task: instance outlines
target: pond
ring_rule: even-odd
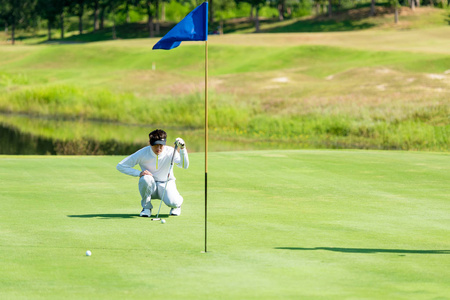
[[[128,155],[148,145],[148,132],[160,127],[149,125],[131,125],[103,122],[76,120],[60,120],[48,118],[31,117],[24,115],[16,115],[0,114],[0,154],[31,155]],[[298,148],[298,145],[276,143],[276,142],[232,140],[218,139],[210,129],[209,134],[208,150],[212,152],[219,151],[237,151],[250,150]],[[168,140],[174,140],[178,137],[182,137],[186,141],[189,152],[204,152],[204,129],[170,128],[164,128],[168,135]]]

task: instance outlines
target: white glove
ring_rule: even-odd
[[[182,149],[184,149],[185,145],[185,143],[183,139],[181,138],[177,138],[176,141],[177,146],[178,146]]]

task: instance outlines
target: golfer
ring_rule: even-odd
[[[164,189],[169,172],[172,156],[174,154],[174,162],[178,167],[187,169],[189,165],[188,153],[183,139],[177,138],[175,143],[178,145],[178,151],[174,153],[174,148],[166,145],[167,133],[160,129],[156,129],[149,134],[149,141],[150,145],[139,150],[121,161],[117,166],[117,170],[128,175],[139,177],[139,190],[141,197],[141,202],[142,210],[140,214],[141,217],[150,217],[152,208],[151,199],[161,199],[164,193],[163,202],[171,208],[170,213],[171,216],[179,216],[181,213],[181,206],[183,202],[183,198],[177,190],[173,173],[173,167],[170,173],[165,194]],[[138,163],[142,171],[140,171],[134,168]]]

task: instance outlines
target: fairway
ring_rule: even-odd
[[[204,157],[202,153],[191,153],[189,170],[175,169],[178,188],[185,200],[181,217],[167,217],[169,209],[163,205],[160,213],[168,221],[164,224],[139,217],[140,201],[136,179],[119,173],[114,167],[124,156],[51,157],[47,156],[0,156],[0,178],[2,185],[0,196],[0,299],[13,299],[266,299],[447,299],[450,295],[450,197],[450,157],[448,153],[339,150],[288,150],[284,151],[210,152],[208,178],[208,253],[201,253],[204,248]],[[87,249],[93,252],[91,257],[84,256]]]

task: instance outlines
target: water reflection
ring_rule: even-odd
[[[19,154],[56,155],[128,155],[147,145],[148,145],[148,133],[156,128],[163,128],[168,134],[168,140],[174,140],[179,136],[186,140],[190,152],[204,152],[204,130],[200,129],[172,128],[147,125],[127,125],[114,123],[73,120],[58,120],[46,118],[40,118],[21,115],[10,115],[0,114],[0,154]],[[217,138],[210,130],[208,149],[213,152],[218,151],[233,151],[269,149],[296,148],[300,145],[293,145],[265,142],[250,142],[243,140],[225,140]]]
[[[34,137],[28,134],[22,134],[17,130],[13,128],[10,128],[2,124],[0,126],[0,154],[21,154],[19,155],[28,154],[56,154],[53,148],[53,140],[41,137]]]
[[[106,141],[98,141],[85,137],[72,140],[61,140],[44,137],[22,132],[19,129],[2,124],[0,127],[0,154],[6,154],[29,155],[33,154],[40,155],[119,155],[125,153],[132,153],[142,146],[138,144],[128,143],[122,143],[114,140]]]
[[[144,146],[148,145],[148,133],[157,127],[151,126],[135,126],[104,122],[91,122],[75,120],[60,120],[13,115],[0,115],[0,154],[37,154],[41,155],[48,154],[77,155],[81,154],[90,155],[120,155],[131,154]],[[168,139],[174,139],[179,136],[183,136],[189,143],[190,152],[203,151],[202,143],[204,143],[202,137],[203,132],[169,129],[164,128],[168,133]]]

